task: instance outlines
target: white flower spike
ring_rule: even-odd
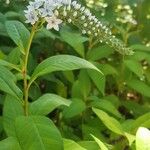
[[[82,32],[82,34],[85,34],[90,36],[96,40],[107,44],[112,47],[117,51],[122,54],[131,54],[133,53],[131,49],[127,48],[121,41],[114,37],[113,36],[110,29],[106,26],[101,23],[90,11],[90,10],[84,7],[83,7],[76,1],[71,2],[71,0],[35,0],[31,2],[29,2],[29,6],[27,6],[27,10],[25,11],[26,23],[30,23],[33,25],[37,22],[46,22],[47,24],[46,28],[49,29],[54,29],[58,31],[59,31],[59,25],[64,22],[67,23],[71,23],[78,27]]]

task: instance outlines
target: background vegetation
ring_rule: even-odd
[[[72,71],[56,72],[42,76],[31,87],[29,93],[29,100],[32,104],[30,109],[31,113],[42,116],[45,115],[53,121],[53,123],[49,120],[39,117],[36,121],[37,125],[39,122],[39,136],[44,137],[47,131],[51,134],[51,138],[57,140],[50,143],[49,149],[56,150],[61,148],[63,136],[64,149],[69,150],[96,150],[100,149],[105,150],[109,149],[116,150],[150,150],[150,131],[147,129],[150,128],[150,0],[80,0],[79,2],[89,7],[94,14],[110,28],[115,36],[123,40],[125,44],[134,49],[134,54],[131,56],[122,56],[109,47],[104,44],[93,45],[88,37],[83,35],[76,27],[67,25],[62,26],[59,32],[49,31],[44,28],[40,29],[36,35],[33,41],[30,53],[28,69],[29,77],[38,64],[50,56],[61,54],[67,54],[77,56],[92,62],[96,67],[102,71],[103,75],[98,73],[94,70],[84,69]],[[12,76],[4,66],[15,67],[4,63],[8,62],[14,65],[18,66],[22,65],[20,48],[13,41],[8,33],[12,26],[6,27],[5,22],[11,20],[17,20],[21,22],[30,30],[31,26],[24,23],[25,19],[23,11],[28,4],[28,0],[0,0],[0,90],[0,109],[1,113],[0,122],[0,150],[6,150],[29,149],[28,146],[34,143],[36,146],[31,149],[39,150],[39,140],[32,124],[34,118],[29,118],[29,122],[21,120],[14,121],[18,116],[23,115],[20,105],[13,94],[17,90],[13,88],[9,91],[13,83],[22,90],[22,78],[21,74],[11,68]],[[49,99],[51,96],[51,102],[44,104],[42,100]],[[19,144],[15,141],[16,133],[19,139]],[[5,86],[3,78],[8,83],[9,88]],[[70,100],[62,103],[63,98]],[[17,80],[12,82],[14,75]],[[61,96],[62,100],[54,94]],[[31,136],[27,135],[30,133],[34,134]],[[45,146],[43,150],[49,148]],[[40,98],[43,94],[45,97]],[[13,122],[17,122],[15,126]]]

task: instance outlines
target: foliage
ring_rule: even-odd
[[[64,22],[59,26],[61,31],[47,30],[43,24],[38,22],[33,25],[25,24],[25,17],[23,12],[29,1],[3,0],[0,3],[0,108],[1,112],[0,121],[0,150],[93,150],[127,150],[150,150],[150,44],[150,0],[133,1],[127,0],[95,0],[91,1],[81,0],[79,2],[90,9],[92,13],[102,22],[103,26],[101,32],[96,28],[98,35],[97,39],[95,32],[92,33],[95,24],[90,24],[88,18],[84,18],[89,22],[85,28],[81,18],[77,21],[73,16],[76,10],[67,10],[69,15],[64,16],[62,6],[58,10],[61,15],[60,17]],[[105,33],[106,30],[111,31],[112,35]],[[133,56],[124,54],[131,54],[132,48],[134,52]],[[71,17],[71,22],[65,18]],[[111,40],[115,35],[115,41]],[[78,14],[83,15],[81,11]]]

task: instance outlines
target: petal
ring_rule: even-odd
[[[56,22],[57,24],[61,24],[63,21],[61,19],[57,19]]]
[[[53,25],[51,24],[47,24],[46,28],[48,29],[52,29],[53,27]]]
[[[57,25],[56,24],[53,28],[57,31],[59,31],[59,26]]]

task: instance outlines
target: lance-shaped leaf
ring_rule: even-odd
[[[0,149],[3,150],[21,150],[21,149],[18,142],[16,138],[12,137],[8,137],[8,138],[1,141],[0,142]]]
[[[43,116],[31,116],[25,117],[25,116],[23,117],[18,117],[16,120],[15,127],[16,133],[16,137],[20,144],[21,149],[24,150],[62,150],[63,148],[63,140],[60,133],[51,120]]]
[[[115,118],[109,116],[108,114],[103,111],[99,109],[93,108],[93,110],[98,117],[100,120],[101,118],[101,120],[107,128],[117,134],[124,135],[124,132],[120,123],[119,124],[119,120],[118,122]]]
[[[5,131],[8,137],[9,136],[15,136],[15,119],[20,116],[23,116],[24,114],[23,106],[20,101],[18,101],[15,97],[8,95],[7,95],[4,102],[3,113],[3,124]]]
[[[53,56],[49,58],[48,58],[38,65],[34,71],[34,72],[31,78],[30,83],[31,84],[37,77],[56,71],[66,71],[80,69],[85,68],[97,70],[100,74],[100,70],[97,68],[91,63],[83,59],[79,58],[75,56],[67,55],[56,55],[58,56]]]
[[[42,96],[38,99],[30,104],[30,113],[33,115],[46,115],[53,111],[56,108],[62,105],[69,106],[71,102],[68,100],[64,98],[54,94],[46,94]]]
[[[10,37],[20,49],[23,53],[24,52],[27,46],[28,41],[29,39],[30,33],[27,29],[21,22],[17,21],[6,21],[5,25],[6,27],[7,32]]]
[[[2,66],[0,66],[0,90],[1,90],[11,95],[12,95],[18,99],[21,99],[23,94],[22,95],[22,91],[16,86],[15,82],[16,78],[15,77],[9,70]]]

